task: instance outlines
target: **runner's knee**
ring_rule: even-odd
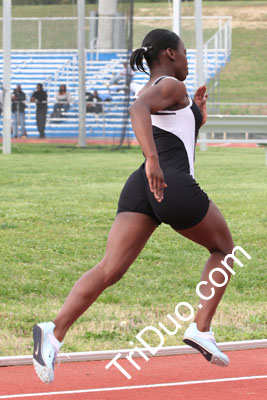
[[[120,263],[119,261],[115,263],[115,262],[110,260],[109,261],[107,257],[103,257],[105,258],[100,262],[99,267],[101,269],[103,276],[103,280],[106,287],[113,285],[121,279],[127,270],[124,265],[119,265]]]
[[[227,254],[231,254],[234,247],[235,246],[231,236],[229,233],[229,237],[224,237],[220,238],[217,242],[217,240],[211,245],[207,247],[210,253],[211,254],[215,252],[217,252],[223,254],[225,257]]]
[[[108,286],[112,286],[113,285],[116,283],[122,278],[126,271],[122,271],[124,272],[117,272],[114,274],[113,274],[109,277]]]

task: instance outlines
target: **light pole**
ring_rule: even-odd
[[[11,99],[10,86],[11,64],[11,7],[12,3],[11,0],[4,0],[3,3],[3,154],[11,154]]]
[[[98,33],[98,49],[113,49],[114,33],[114,17],[117,12],[117,4],[118,0],[99,0],[98,11],[99,16]]]
[[[181,34],[181,0],[173,0],[173,32],[175,32],[179,37]]]
[[[196,54],[197,76],[197,84],[196,82],[197,87],[198,87],[204,84],[206,80],[205,78],[203,60],[203,37],[202,16],[202,0],[195,0],[195,24],[196,46]]]
[[[86,146],[86,129],[85,120],[86,116],[85,109],[86,105],[85,104],[85,0],[78,0],[77,3],[78,27],[77,37],[78,51],[78,67],[79,77],[78,100],[78,104],[79,126],[79,141],[78,139],[79,146],[84,147]]]

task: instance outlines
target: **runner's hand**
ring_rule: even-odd
[[[197,104],[201,111],[203,119],[202,120],[202,124],[203,126],[206,122],[207,118],[207,108],[206,104],[208,96],[208,95],[206,92],[207,88],[206,85],[202,85],[204,86],[199,87],[196,92],[194,96],[194,100],[196,104]]]
[[[155,199],[159,202],[163,201],[164,194],[164,190],[167,186],[166,182],[165,184],[163,173],[160,167],[158,160],[152,159],[148,159],[146,160],[145,169],[150,189],[150,191],[154,193]]]

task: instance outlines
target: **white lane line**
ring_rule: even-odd
[[[36,393],[9,395],[0,396],[0,399],[9,399],[29,397],[51,396],[56,395],[77,394],[99,392],[115,391],[124,390],[132,390],[152,388],[181,386],[209,383],[227,382],[259,379],[267,379],[267,375],[263,375],[261,376],[250,376],[244,377],[226,378],[206,380],[190,381],[156,384],[147,385],[129,386],[116,387],[104,388],[99,388],[79,390],[75,390],[55,392]]]

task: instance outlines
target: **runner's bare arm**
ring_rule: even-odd
[[[137,99],[135,101],[130,108],[129,111],[134,132],[146,158],[155,157],[157,158],[157,154],[153,138],[152,131],[151,114],[164,109],[174,104],[178,104],[183,102],[186,95],[186,89],[184,83],[170,79],[163,79],[165,80],[156,85],[149,88]]]

